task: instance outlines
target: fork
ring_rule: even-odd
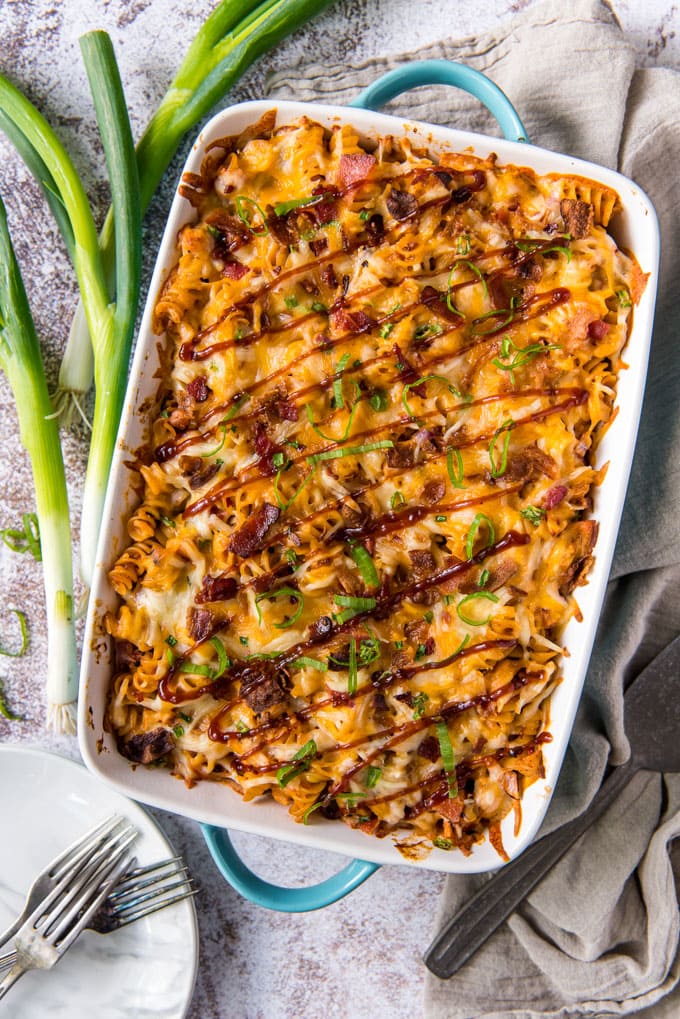
[[[76,873],[69,871],[38,905],[26,920],[15,937],[17,961],[0,982],[0,1000],[25,972],[35,968],[48,969],[55,965],[85,927],[114,887],[132,861],[127,848],[138,834],[128,823],[100,844]]]
[[[98,844],[124,822],[123,818],[114,814],[92,828],[79,838],[46,866],[44,870],[36,877],[27,895],[23,910],[13,923],[0,935],[0,948],[13,937],[38,905],[57,884],[64,877],[69,873],[74,873],[81,864],[91,853]]]
[[[197,894],[198,889],[193,886],[193,880],[189,875],[181,857],[177,856],[166,860],[128,871],[104,901],[85,928],[101,934],[108,934],[168,906]],[[16,962],[17,953],[13,950],[0,955],[0,969],[11,967]]]

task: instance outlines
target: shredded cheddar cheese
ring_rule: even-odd
[[[598,529],[587,513],[601,474],[593,454],[612,414],[621,355],[645,280],[634,258],[621,252],[606,229],[619,197],[593,180],[547,175],[450,150],[434,156],[403,138],[361,139],[347,124],[328,129],[306,118],[276,127],[274,111],[241,135],[212,145],[199,174],[185,175],[181,190],[196,214],[178,237],[178,257],[155,303],[155,330],[165,335],[167,370],[146,449],[136,463],[142,500],[128,521],[130,543],[109,572],[121,606],[106,619],[118,654],[107,714],[122,753],[138,762],[162,761],[190,785],[204,779],[224,782],[248,799],[270,794],[300,821],[313,824],[318,812],[373,834],[466,853],[486,834],[503,857],[500,822],[542,772],[542,745],[550,739],[549,696],[560,679],[561,631],[578,609],[573,591],[587,574]]]

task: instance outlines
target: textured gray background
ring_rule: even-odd
[[[433,913],[443,880],[440,875],[401,868],[380,871],[349,898],[318,913],[299,916],[268,913],[244,901],[221,880],[193,823],[155,812],[203,886],[198,902],[202,961],[189,1019],[367,1019],[378,1013],[385,1019],[422,1015],[422,952],[430,940]],[[30,96],[60,134],[80,169],[99,222],[108,204],[103,161],[77,42],[80,33],[102,27],[112,35],[125,85],[134,133],[138,136],[172,77],[195,31],[214,5],[203,0],[187,5],[177,0],[68,0],[53,4],[24,0],[0,0],[0,69]],[[458,38],[488,29],[500,19],[533,5],[533,0],[384,0],[338,0],[335,6],[257,65],[230,96],[231,102],[261,96],[268,74],[310,60],[356,62],[449,37]],[[37,191],[17,157],[0,136],[0,184],[39,333],[43,341],[50,379],[54,383],[76,298],[75,283],[62,244]],[[42,693],[45,642],[40,569],[35,563],[0,549],[0,594],[5,604],[28,611],[32,638],[29,654],[22,660],[0,659],[0,671],[10,703],[26,716],[23,723],[9,723],[0,717],[0,741],[33,743],[77,759],[76,741],[45,733]],[[661,0],[614,0],[613,6],[637,52],[640,65],[680,66],[680,9]],[[9,389],[0,377],[0,427],[4,455],[0,457],[0,526],[13,525],[32,505],[30,468],[18,440],[18,429]],[[235,836],[250,864],[266,877],[293,885],[319,880],[343,864],[339,857],[305,851],[256,837]],[[145,277],[148,281],[164,220],[184,155],[180,152],[148,214],[145,226]],[[76,431],[63,439],[74,522],[78,516],[86,453],[85,435]],[[0,618],[0,637],[8,619]]]

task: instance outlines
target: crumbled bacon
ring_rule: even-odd
[[[201,588],[195,597],[197,603],[202,603],[219,601],[228,599],[234,596],[238,589],[238,583],[235,577],[223,573],[215,576],[208,575],[204,577]]]
[[[503,476],[507,482],[521,482],[525,483],[542,475],[554,478],[557,466],[553,458],[548,454],[543,452],[535,443],[509,456],[506,470]]]
[[[398,221],[402,221],[412,217],[418,212],[418,204],[414,195],[404,191],[392,189],[386,200],[387,207],[392,216]]]
[[[193,607],[189,609],[188,618],[188,630],[193,640],[198,643],[204,641],[211,634],[216,621],[215,617],[209,609],[198,609]]]
[[[205,402],[209,397],[211,390],[207,382],[207,377],[203,375],[199,375],[190,382],[187,386],[187,391],[197,403]]]
[[[377,164],[376,157],[367,153],[353,153],[340,156],[338,171],[338,183],[343,190],[362,182],[368,178]]]
[[[417,549],[413,550],[409,550],[409,556],[413,569],[413,573],[416,579],[420,579],[433,573],[436,567],[435,559],[431,552],[425,549]]]
[[[248,267],[233,257],[225,261],[222,271],[222,277],[233,280],[239,280],[249,271]]]
[[[175,747],[175,740],[171,732],[162,727],[159,727],[150,731],[134,735],[119,742],[119,751],[132,762],[143,764],[149,764],[163,757]]]
[[[560,211],[565,225],[566,231],[570,234],[572,239],[580,239],[586,237],[592,230],[594,219],[593,207],[588,203],[575,199],[563,199],[560,203]]]
[[[311,240],[309,244],[310,249],[317,257],[321,255],[328,246],[328,240],[324,237]]]
[[[422,495],[423,502],[429,505],[433,505],[440,501],[444,496],[446,491],[446,483],[441,479],[432,479],[425,484],[423,488]]]
[[[368,220],[365,227],[367,240],[367,244],[371,247],[376,247],[380,245],[384,239],[385,235],[384,221],[381,214],[375,212]]]
[[[280,509],[272,504],[265,502],[233,533],[229,545],[229,550],[240,557],[245,558],[251,555],[260,548],[267,534],[280,515]]]
[[[248,669],[243,671],[241,681],[240,696],[254,713],[258,714],[285,700],[287,695],[287,675],[267,660],[249,664]]]
[[[588,337],[593,340],[598,341],[602,340],[606,336],[610,329],[609,324],[602,320],[594,320],[589,323],[587,330]]]
[[[439,759],[440,753],[439,743],[436,737],[432,736],[426,736],[417,747],[418,755],[429,761],[434,763]]]
[[[546,510],[552,509],[561,503],[568,493],[568,489],[565,485],[559,484],[549,489],[545,496],[543,505]]]
[[[121,671],[129,671],[138,667],[141,661],[142,653],[138,647],[130,641],[121,639],[116,639],[114,645],[115,669]]]

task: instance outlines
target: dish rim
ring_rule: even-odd
[[[323,123],[350,123],[362,134],[405,134],[436,149],[440,145],[457,150],[470,148],[479,156],[496,152],[500,163],[531,167],[538,173],[552,172],[586,177],[616,189],[624,206],[619,231],[636,255],[645,247],[643,270],[652,274],[636,313],[624,355],[629,369],[619,373],[615,406],[626,406],[628,413],[617,415],[598,450],[598,463],[609,460],[608,475],[596,491],[593,514],[600,524],[595,559],[586,587],[579,589],[579,603],[588,606],[578,626],[576,648],[570,647],[573,620],[567,625],[563,642],[581,664],[576,677],[567,678],[569,659],[562,658],[561,667],[566,678],[551,697],[564,711],[559,721],[550,725],[553,742],[543,749],[547,776],[527,789],[522,800],[522,827],[516,838],[511,831],[512,814],[506,817],[501,828],[510,857],[517,855],[533,840],[547,810],[565,756],[583,686],[611,566],[637,435],[650,346],[659,257],[659,232],[656,214],[648,197],[635,182],[608,168],[537,146],[406,119],[359,108],[279,100],[253,100],[224,109],[213,116],[196,138],[180,175],[198,169],[205,146],[214,139],[239,132],[266,110],[277,109],[277,125],[306,115]],[[194,217],[194,210],[176,189],[155,263],[132,366],[105,505],[87,621],[80,684],[79,743],[87,768],[126,796],[220,827],[229,827],[385,864],[410,865],[452,873],[469,873],[498,869],[501,861],[486,837],[467,857],[459,852],[432,852],[423,860],[405,860],[389,839],[371,839],[334,822],[320,821],[308,826],[299,825],[276,803],[276,816],[270,820],[260,801],[246,802],[220,784],[204,782],[190,791],[166,772],[147,770],[141,783],[133,765],[119,754],[109,734],[95,734],[97,693],[100,721],[108,687],[108,675],[96,690],[97,675],[101,676],[102,630],[96,623],[105,597],[112,594],[106,578],[108,548],[115,543],[116,525],[128,511],[121,493],[131,494],[123,459],[140,443],[134,436],[138,405],[157,388],[152,378],[145,379],[145,369],[162,337],[151,332],[151,316],[161,284],[174,261],[176,231]],[[622,432],[615,458],[602,455]],[[596,506],[606,492],[606,514]],[[205,800],[220,800],[218,807]]]

